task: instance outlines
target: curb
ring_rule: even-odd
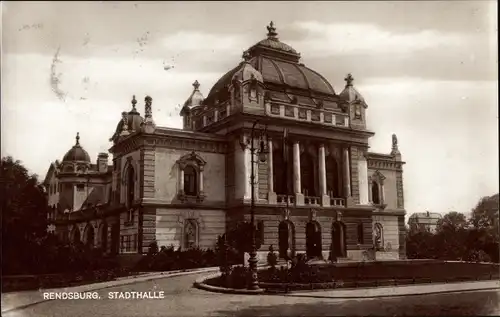
[[[227,288],[209,285],[204,283],[204,281],[209,279],[214,278],[221,276],[221,273],[217,273],[197,279],[193,284],[193,286],[199,289],[212,292],[231,294],[259,295],[265,293],[265,289],[252,290]]]
[[[489,290],[500,290],[500,285],[493,287],[487,287],[449,290],[417,292],[402,294],[369,295],[359,295],[355,296],[343,295],[338,296],[334,294],[330,295],[313,295],[296,293],[280,294],[281,296],[296,297],[312,298],[325,299],[329,298],[332,299],[347,299],[380,298],[395,297],[418,296],[426,295],[445,294],[450,294],[462,292],[486,291]],[[452,285],[449,283],[445,284],[441,283],[433,283],[427,285],[433,285],[434,287],[442,285]],[[354,291],[354,289],[350,290],[338,290],[338,292]],[[395,286],[392,288],[402,288],[407,286],[402,285],[400,286]],[[453,284],[457,285],[464,284],[464,282],[457,282]],[[366,288],[362,289],[358,289],[359,290],[375,289],[377,288]],[[319,290],[315,291],[310,292],[316,292],[327,291],[325,290]],[[329,291],[335,292],[333,289]],[[465,282],[466,283],[474,283],[472,282]]]
[[[131,284],[159,279],[195,274],[205,273],[218,270],[218,267],[210,267],[207,268],[187,270],[169,271],[158,273],[154,273],[142,275],[138,275],[131,277],[127,277],[117,278],[116,280],[77,286],[65,288],[58,288],[66,292],[88,292],[100,290],[113,287]],[[25,308],[44,302],[50,301],[55,299],[45,299],[41,298],[30,303],[6,309],[1,311],[2,314]],[[44,290],[40,290],[40,294],[44,291],[53,291],[56,289],[48,289]],[[108,285],[101,285],[106,284]]]

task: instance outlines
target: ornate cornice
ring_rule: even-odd
[[[404,164],[404,162],[391,160],[381,159],[375,159],[368,156],[367,159],[368,167],[369,169],[384,170],[391,170],[402,171],[402,168]]]
[[[213,135],[200,133],[192,133],[188,131],[173,131],[157,129],[160,133],[150,134],[138,133],[113,146],[109,151],[115,155],[120,156],[137,150],[144,147],[153,148],[159,147],[164,148],[215,153],[225,153],[227,148],[226,139],[217,135]]]
[[[217,153],[226,153],[227,147],[226,141],[205,140],[201,139],[191,138],[167,137],[163,136],[153,135],[146,138],[144,145],[147,146],[157,147],[190,151],[208,152]]]

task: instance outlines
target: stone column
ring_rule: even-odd
[[[358,161],[359,188],[360,198],[360,204],[363,205],[368,205],[370,200],[369,199],[370,185],[368,181],[368,172],[367,161],[363,153],[360,153],[361,155]]]
[[[349,149],[348,147],[344,147],[343,152],[343,161],[344,185],[344,189],[345,195],[347,198],[351,197],[350,172],[350,164]]]
[[[384,183],[382,180],[380,183],[380,202],[381,204],[385,204],[385,196]]]
[[[184,170],[182,168],[180,169],[179,182],[180,182],[179,187],[179,192],[184,192]]]
[[[268,142],[268,157],[267,161],[268,167],[268,203],[273,204],[277,203],[276,202],[276,194],[274,191],[274,177],[273,172],[274,174],[273,165],[273,143],[271,139],[269,139]]]
[[[199,175],[199,193],[202,194],[203,194],[204,188],[203,179],[204,181],[204,176],[203,169],[200,168]]]
[[[320,144],[319,149],[319,154],[318,156],[319,160],[318,164],[319,168],[319,176],[320,184],[319,182],[320,187],[321,203],[322,206],[329,206],[330,204],[330,198],[327,194],[326,173],[325,151],[325,147],[324,144]]]
[[[299,205],[303,205],[304,203],[304,197],[302,193],[301,192],[301,184],[300,163],[300,146],[298,141],[295,141],[293,145],[293,167],[294,191],[296,198],[296,204]]]
[[[244,167],[243,172],[244,170],[244,183],[245,181],[244,190],[244,198],[245,200],[250,199],[251,191],[250,175],[251,163],[251,156],[250,151],[248,147],[246,147],[243,152],[243,157]]]

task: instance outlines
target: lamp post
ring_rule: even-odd
[[[267,141],[266,129],[264,131],[259,137],[259,147],[255,148],[255,128],[259,121],[255,121],[252,126],[250,139],[243,139],[240,144],[244,152],[249,147],[251,155],[251,173],[250,177],[251,187],[251,205],[250,209],[251,215],[251,248],[249,254],[250,282],[248,288],[250,290],[259,290],[258,280],[257,265],[258,261],[257,257],[255,227],[255,158],[255,154],[258,153],[258,160],[265,163],[267,151],[266,147]]]

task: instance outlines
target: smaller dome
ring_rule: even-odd
[[[197,80],[192,84],[194,88],[192,93],[189,98],[185,101],[184,106],[187,106],[191,108],[202,105],[204,98],[199,89],[200,85],[198,81]]]
[[[89,154],[82,148],[79,142],[80,137],[78,132],[76,138],[76,143],[64,156],[62,162],[68,162],[81,161],[89,163],[91,162]]]
[[[122,119],[118,123],[114,134],[111,140],[113,140],[120,135],[123,130],[124,121],[123,123],[123,117],[127,117],[127,131],[130,133],[141,131],[141,127],[144,120],[140,115],[140,113],[136,110],[136,106],[137,102],[134,94],[132,101],[132,110],[128,112],[122,112]]]
[[[256,79],[259,82],[263,83],[263,77],[261,73],[251,65],[249,61],[250,57],[248,53],[249,52],[245,52],[243,56],[245,60],[241,65],[241,66],[234,74],[231,81],[238,80],[236,81],[244,82],[252,79]]]
[[[350,103],[357,103],[355,102],[362,104],[366,106],[366,103],[363,96],[354,88],[352,83],[354,80],[353,76],[349,73],[345,79],[346,83],[346,85],[344,89],[339,95],[340,98]]]

